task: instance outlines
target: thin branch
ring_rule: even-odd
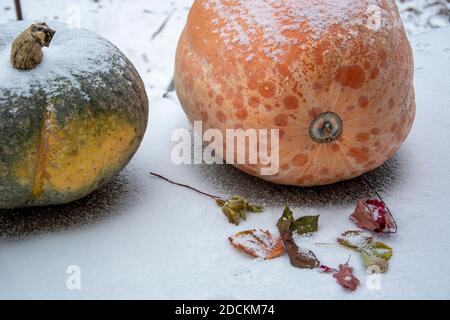
[[[171,17],[174,13],[176,10],[177,9],[173,9],[166,18],[161,25],[153,34],[151,38],[151,40],[154,40],[164,29]]]
[[[22,11],[21,4],[20,0],[15,0],[15,4],[16,14],[17,20],[23,20],[23,16]]]
[[[327,246],[338,246],[338,244],[334,243],[314,243],[314,245]]]
[[[351,259],[352,255],[351,257],[351,254],[350,254],[348,259],[346,263],[346,265],[349,265],[349,263]]]
[[[170,92],[175,90],[174,81],[174,79],[172,78],[170,83],[167,88],[165,94],[164,92],[163,98],[169,98],[169,94]]]
[[[187,188],[198,193],[208,197],[214,200],[221,200],[221,197],[209,194],[205,192],[199,190],[186,184],[175,182],[159,174],[152,172],[150,172],[150,175],[154,176],[166,181],[166,182],[182,187]]]
[[[398,229],[398,226],[393,215],[391,211],[384,200],[383,199],[379,193],[375,190],[375,192],[378,197],[383,203],[384,204],[386,209],[389,213],[390,217],[391,217],[393,222],[395,226],[395,231],[391,233],[397,233]]]

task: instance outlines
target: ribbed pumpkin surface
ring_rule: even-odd
[[[138,148],[146,129],[148,112],[148,101],[142,81],[132,64],[117,48],[104,39],[89,31],[69,28],[61,23],[48,23],[57,31],[49,48],[44,48],[42,63],[30,71],[17,70],[12,67],[10,59],[11,46],[15,38],[31,24],[30,22],[16,22],[0,26],[0,146],[0,208],[10,208],[59,204],[69,202],[85,196],[109,180],[127,164]]]
[[[261,177],[275,183],[305,186],[329,184],[361,175],[380,166],[395,154],[410,131],[415,113],[412,52],[394,1],[379,0],[343,1],[328,0],[320,1],[305,0],[261,1],[237,0],[196,0],[193,6],[178,46],[175,73],[175,83],[178,96],[190,120],[203,120],[204,129],[218,128],[225,134],[226,128],[261,129],[280,128],[280,169],[277,175]],[[312,138],[311,131],[324,119],[341,122],[341,128],[331,140],[322,143]],[[261,164],[235,166],[253,175],[260,175]],[[336,119],[326,118],[330,115],[337,115]]]

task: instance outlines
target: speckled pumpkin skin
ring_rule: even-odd
[[[225,35],[230,41],[225,44],[223,26],[231,22],[220,16],[213,6],[207,4],[208,0],[196,0],[192,8],[186,26],[181,36],[176,57],[175,84],[179,99],[190,121],[203,120],[204,129],[218,128],[225,134],[226,128],[280,128],[280,170],[277,175],[260,177],[278,184],[304,186],[325,185],[356,177],[376,168],[394,156],[409,133],[415,116],[415,104],[413,84],[413,62],[412,51],[399,16],[398,10],[394,1],[381,0],[377,3],[389,14],[387,23],[396,23],[396,28],[373,31],[364,25],[356,26],[357,36],[336,24],[323,32],[319,38],[310,37],[307,26],[283,34],[302,45],[281,45],[275,48],[284,52],[278,61],[270,57],[260,48],[267,48],[267,41],[257,28],[244,50],[241,44],[233,42],[233,34]],[[321,144],[312,140],[309,133],[310,124],[319,114],[330,111],[336,113],[343,121],[342,134],[333,142]],[[236,165],[239,169],[256,176],[260,176],[260,165]],[[308,11],[316,1],[301,0],[289,2]],[[247,27],[239,17],[233,22],[241,25],[244,31]],[[281,17],[290,8],[278,7]],[[224,1],[229,5],[239,5],[237,1]]]
[[[97,72],[93,70],[83,75],[74,75],[80,86],[70,87],[65,79],[47,85],[56,90],[50,94],[37,85],[33,87],[32,96],[24,96],[0,86],[0,208],[12,208],[64,204],[84,197],[108,181],[126,166],[138,148],[146,130],[148,113],[148,101],[142,81],[132,64],[112,44],[90,32],[83,30],[83,37],[93,37],[114,52],[114,58],[110,59],[111,69],[107,72]],[[0,49],[10,47],[12,38],[0,38]],[[17,34],[24,30],[24,23],[18,23],[17,28]],[[57,32],[69,32],[64,27],[57,25]],[[22,72],[40,72],[39,66],[32,70]],[[0,34],[4,34],[4,26],[0,26]],[[13,27],[9,23],[8,31]]]

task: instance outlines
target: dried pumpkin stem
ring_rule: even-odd
[[[55,33],[46,23],[37,23],[32,25],[20,34],[13,42],[11,50],[11,62],[14,68],[20,70],[31,70],[41,63],[43,56],[42,47],[48,47],[50,44]]]
[[[159,174],[152,172],[150,172],[150,175],[157,177],[170,183],[181,187],[187,188],[198,193],[208,197],[214,200],[221,200],[221,197],[220,197],[206,193],[186,184],[179,183],[171,180]]]

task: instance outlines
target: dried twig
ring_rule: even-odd
[[[170,183],[181,187],[187,188],[205,196],[206,196],[214,200],[220,200],[222,199],[218,196],[212,195],[205,192],[199,190],[193,187],[186,184],[175,182],[159,174],[152,172],[150,172],[150,175],[157,177]]]
[[[174,13],[176,10],[177,9],[173,9],[166,18],[161,25],[153,34],[151,38],[151,40],[154,40],[164,29],[171,17]]]
[[[391,232],[392,233],[396,234],[398,230],[398,226],[395,220],[394,216],[384,200],[380,194],[369,181],[366,180],[367,184],[368,184],[379,199],[384,205],[388,213],[391,217],[393,223],[395,227],[395,231]]]
[[[16,14],[17,20],[23,20],[22,10],[21,8],[21,4],[20,0],[15,0],[15,4]]]
[[[169,93],[175,90],[174,81],[174,79],[172,78],[170,83],[167,88],[165,94],[164,92],[163,98],[169,98]]]

